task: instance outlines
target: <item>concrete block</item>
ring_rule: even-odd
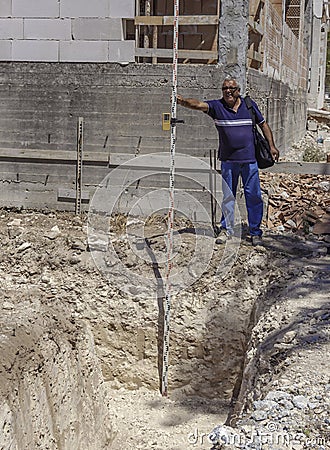
[[[317,131],[318,129],[318,125],[316,121],[314,120],[308,120],[307,123],[307,129],[310,131]]]
[[[24,18],[29,17],[44,17],[46,18],[59,17],[59,4],[60,4],[58,0],[12,0],[12,13],[13,17],[20,17]]]
[[[124,18],[134,18],[135,16],[135,0],[109,0],[110,4],[110,17],[117,18],[115,17]]]
[[[9,41],[2,40],[4,41],[0,41],[0,60],[3,61],[11,61],[12,57],[12,41],[8,40]]]
[[[0,39],[22,39],[23,37],[23,19],[11,19],[5,18],[7,19],[0,19]]]
[[[108,58],[108,42],[104,41],[61,41],[60,44],[60,62],[107,62]]]
[[[54,62],[58,61],[58,47],[59,43],[56,41],[49,41],[27,40],[19,40],[13,41],[12,48],[12,61],[43,61]]]
[[[12,13],[12,0],[1,0],[0,5],[0,17],[10,17]]]
[[[113,19],[111,18],[100,19],[92,18],[83,18],[81,19],[72,19],[72,32],[74,39],[83,40],[123,40],[123,35],[122,20],[118,18]]]
[[[60,17],[78,18],[81,17],[109,17],[109,0],[61,0],[60,7]]]
[[[135,62],[135,41],[131,41],[125,40],[127,41],[109,41],[109,62]]]
[[[71,19],[43,19],[39,18],[37,19],[24,19],[24,39],[44,39],[67,40],[71,40]]]

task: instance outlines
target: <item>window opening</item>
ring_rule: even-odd
[[[218,62],[218,35],[220,4],[220,0],[180,0],[179,39],[178,62],[185,64],[191,63],[202,64],[213,64]],[[137,0],[137,10],[138,14],[135,18],[136,62],[157,63],[172,63],[173,54],[173,18],[174,0]]]

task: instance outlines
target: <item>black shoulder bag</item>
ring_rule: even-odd
[[[258,166],[260,169],[264,169],[273,166],[275,162],[271,154],[270,149],[269,143],[259,131],[256,125],[256,120],[255,111],[252,105],[250,97],[247,95],[244,99],[247,107],[249,110],[252,119],[255,143],[255,154]]]

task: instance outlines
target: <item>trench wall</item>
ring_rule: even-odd
[[[0,426],[1,430],[0,445],[1,449],[30,449],[42,448],[51,450],[62,449],[71,449],[82,450],[86,448],[86,441],[90,450],[108,449],[114,438],[109,409],[109,402],[98,360],[95,355],[95,348],[92,333],[87,329],[64,317],[63,312],[54,305],[48,306],[39,297],[44,297],[39,289],[20,287],[20,297],[17,301],[17,288],[8,288],[10,276],[4,282],[4,296],[6,300],[2,303],[1,336],[0,346],[2,358],[0,372]]]
[[[88,205],[95,188],[114,167],[124,161],[139,155],[170,151],[170,131],[162,131],[162,113],[170,111],[170,101],[172,78],[172,66],[167,64],[155,66],[143,64],[122,66],[118,64],[30,63],[0,63],[0,162],[1,206],[67,209],[72,209],[75,195],[76,177],[77,124],[79,116],[84,119],[83,144],[84,157],[83,174],[84,208]],[[292,92],[284,85],[250,71],[249,80],[251,94],[260,102],[260,106],[272,126],[277,144],[284,153],[293,140],[300,139],[305,129],[305,99],[303,94]],[[217,133],[211,120],[204,114],[179,107],[178,118],[186,122],[177,126],[177,152],[207,159],[217,148]],[[224,74],[218,66],[187,66],[179,65],[178,89],[183,95],[204,99],[217,98],[220,94],[220,87]],[[162,184],[156,180],[156,187]]]

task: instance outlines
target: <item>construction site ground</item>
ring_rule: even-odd
[[[58,449],[72,450],[133,449],[181,450],[218,448],[267,449],[330,449],[330,314],[329,291],[329,176],[292,177],[275,174],[262,174],[262,182],[271,209],[264,224],[264,246],[254,247],[244,234],[234,261],[227,273],[220,276],[216,272],[226,250],[222,246],[214,247],[207,270],[190,286],[173,297],[168,396],[162,397],[159,390],[160,323],[159,302],[130,294],[116,284],[110,284],[96,266],[88,244],[87,214],[80,217],[67,213],[4,209],[0,210],[1,346],[0,390],[2,406],[0,416],[0,447],[5,450]],[[139,271],[147,270],[147,263],[128,253],[124,227],[112,230],[117,251],[126,267]],[[150,247],[155,253],[165,251],[166,220],[159,224],[153,219],[146,228]],[[183,267],[189,265],[196,237],[193,231],[183,233],[176,263]],[[296,198],[294,206],[287,207],[290,198]],[[175,229],[185,228],[179,220]],[[299,209],[291,213],[300,201]]]

